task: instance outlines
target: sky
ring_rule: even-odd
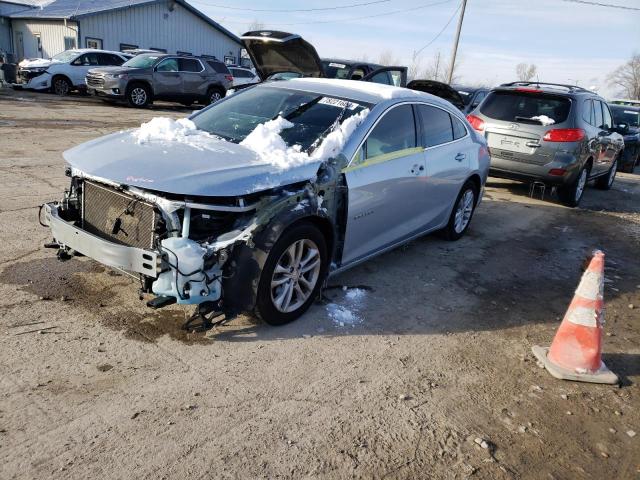
[[[459,44],[456,74],[462,84],[491,86],[516,79],[515,68],[519,62],[537,65],[539,81],[578,84],[584,87],[596,87],[601,94],[614,97],[619,92],[607,85],[607,77],[615,68],[629,60],[634,51],[640,54],[640,12],[557,0],[468,0]],[[265,29],[282,30],[298,34],[314,45],[320,56],[377,61],[386,52],[403,65],[410,66],[415,51],[422,50],[417,59],[423,70],[432,63],[439,51],[444,62],[448,62],[451,56],[461,0],[383,0],[373,4],[350,8],[335,7],[371,2],[375,0],[218,0],[189,0],[191,4],[235,33],[244,33],[255,21],[263,24]],[[640,0],[599,0],[605,3],[640,8]],[[327,9],[309,12],[296,12],[292,9]],[[267,12],[251,10],[272,10]]]

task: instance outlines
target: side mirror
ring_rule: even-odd
[[[629,130],[629,125],[625,123],[620,123],[615,126],[614,130],[618,133],[622,135],[624,135],[628,134]]]

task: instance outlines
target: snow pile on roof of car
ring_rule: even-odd
[[[310,154],[301,151],[300,144],[288,147],[280,135],[283,130],[295,126],[282,116],[259,125],[239,144],[255,151],[263,161],[271,164],[281,169],[291,168],[312,162],[324,161],[338,154],[352,133],[362,122],[370,111],[366,109],[348,118],[326,136],[319,146]]]

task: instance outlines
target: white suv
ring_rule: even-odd
[[[258,83],[260,82],[260,77],[250,69],[232,66],[227,66],[234,79],[233,82],[233,86],[235,87],[239,85]]]
[[[119,52],[91,49],[73,49],[61,53],[50,59],[25,59],[18,64],[17,81],[14,87],[38,90],[50,90],[59,95],[65,95],[74,89],[85,89],[85,77],[89,69],[101,66],[120,66],[131,57]]]

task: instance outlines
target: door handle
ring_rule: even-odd
[[[534,148],[538,148],[542,145],[539,142],[535,141],[529,141],[524,144],[528,147]]]
[[[462,162],[466,157],[467,156],[463,153],[459,153],[455,156],[455,160]]]

